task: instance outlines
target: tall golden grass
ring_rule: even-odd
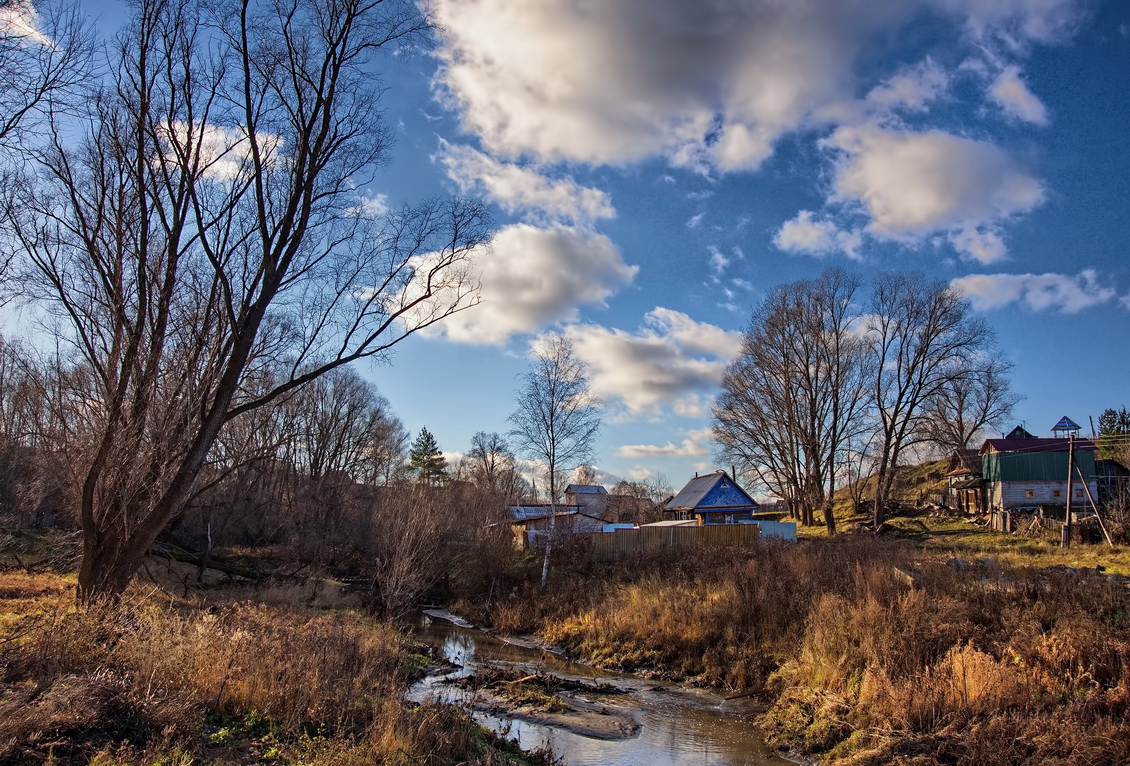
[[[1091,573],[1002,567],[998,565],[951,566],[901,542],[850,536],[791,545],[762,544],[748,550],[641,563],[635,568],[562,571],[545,592],[523,591],[498,611],[512,624],[533,624],[547,641],[609,668],[666,673],[737,690],[760,692],[773,703],[763,722],[774,745],[847,763],[1110,764],[1130,762],[1130,592],[1116,580]]]
[[[302,607],[241,602],[208,607],[187,603],[160,603],[131,591],[122,602],[80,609],[73,606],[73,585],[52,576],[0,573],[0,613],[9,615],[0,638],[0,764],[51,761],[56,764],[99,762],[125,764],[235,762],[330,764],[381,763],[509,763],[522,757],[494,740],[458,710],[442,705],[413,706],[401,701],[406,685],[424,661],[391,625],[349,612],[319,613]],[[34,595],[60,595],[59,601],[44,608]]]

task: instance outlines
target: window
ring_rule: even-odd
[[[1026,490],[1025,493],[1026,498],[1030,499],[1035,497],[1035,493],[1034,490]]]
[[[1062,490],[1053,490],[1053,497],[1058,498],[1062,497],[1062,493],[1063,494]]]
[[[1084,493],[1085,492],[1081,489],[1076,489],[1075,492],[1075,497],[1078,499],[1083,497]]]

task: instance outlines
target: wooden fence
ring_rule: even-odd
[[[617,530],[610,532],[576,536],[587,539],[591,559],[595,561],[615,561],[640,552],[655,552],[665,549],[681,549],[697,547],[741,546],[757,542],[760,537],[760,528],[753,524],[688,526],[676,527],[647,527]]]

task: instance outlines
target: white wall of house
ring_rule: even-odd
[[[1043,505],[1065,505],[1067,500],[1067,481],[1033,481],[1017,482],[994,482],[989,484],[989,507],[1006,509],[1019,507]],[[1081,511],[1089,505],[1086,491],[1080,482],[1076,481],[1073,485],[1074,495],[1072,499],[1073,508]],[[1091,496],[1097,498],[1097,482],[1093,479],[1088,479],[1087,486],[1091,492]]]

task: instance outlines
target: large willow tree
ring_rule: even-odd
[[[216,438],[227,423],[352,360],[379,355],[404,337],[473,301],[474,286],[464,265],[470,251],[488,236],[483,209],[474,202],[437,199],[378,215],[357,194],[388,155],[391,137],[381,112],[381,87],[374,68],[380,57],[427,33],[428,23],[408,0],[138,0],[130,23],[109,49],[109,81],[89,98],[85,118],[55,121],[35,159],[39,171],[5,205],[4,217],[24,268],[25,289],[57,318],[59,331],[94,382],[77,412],[88,433],[79,496],[84,548],[79,580],[79,599],[114,597],[125,589],[161,530],[183,510]]]

